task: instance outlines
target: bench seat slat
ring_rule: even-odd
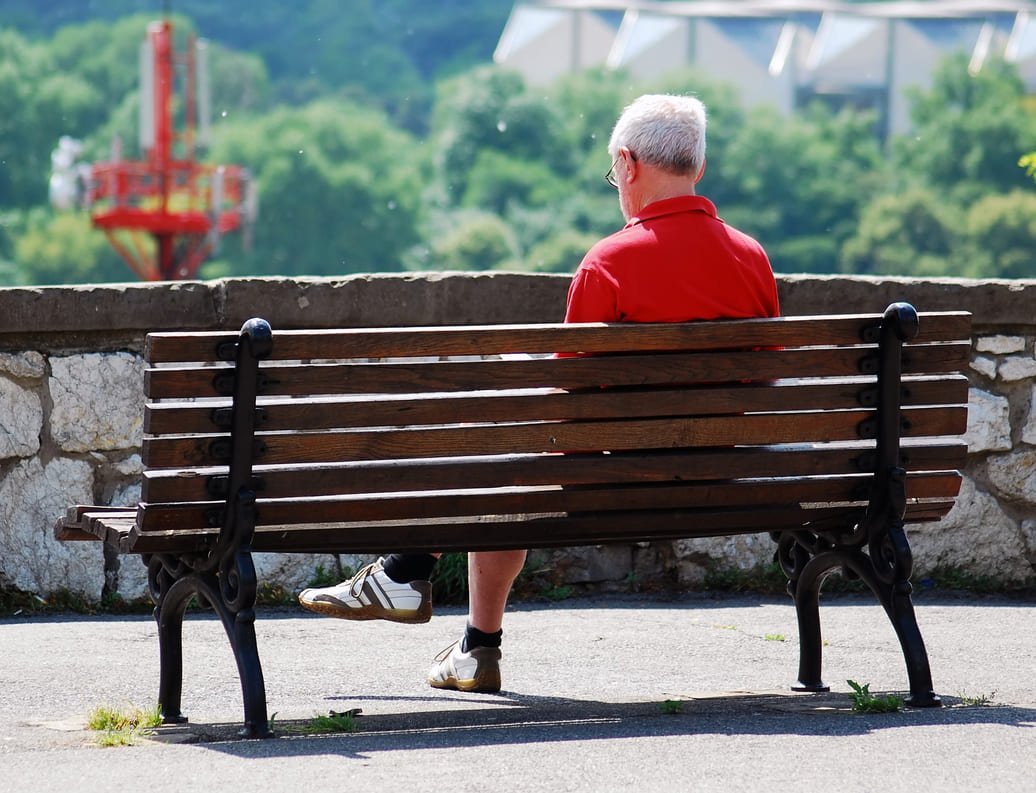
[[[259,498],[257,525],[278,525],[288,523],[305,514],[311,523],[366,522],[554,512],[592,512],[704,508],[771,505],[777,507],[804,502],[854,502],[863,505],[868,497],[869,473],[834,477],[788,477],[766,480],[742,480],[638,486],[528,487],[459,490],[419,493],[397,493],[374,497],[367,495],[269,500]],[[206,514],[212,504],[142,504],[136,519],[141,532],[158,531],[206,524]],[[908,490],[913,499],[945,498],[957,495],[961,476],[955,471],[912,473],[908,478]]]
[[[259,433],[264,449],[257,462],[269,464],[296,462],[315,462],[529,452],[657,449],[681,447],[694,448],[743,444],[771,444],[857,440],[859,423],[874,415],[871,410],[783,413],[696,418],[615,420],[602,422],[549,422],[425,428],[346,431],[315,433]],[[144,438],[142,457],[149,468],[178,468],[212,464],[211,442],[219,436]],[[902,414],[910,423],[905,435],[953,435],[962,433],[966,427],[966,406],[953,406],[944,408],[921,407],[905,409]]]
[[[550,387],[572,389],[676,384],[689,382],[714,383],[806,377],[842,377],[860,374],[860,360],[873,352],[874,347],[844,348],[821,347],[715,353],[661,353],[657,355],[590,357],[564,359],[492,360],[417,362],[339,363],[263,366],[262,371],[268,382],[262,393],[269,396],[368,393],[411,393]],[[145,374],[145,392],[151,400],[222,396],[213,381],[222,368],[173,367],[148,369]],[[959,370],[966,364],[971,342],[913,346],[904,357],[903,373],[926,374]]]
[[[461,481],[470,487],[488,487],[503,481],[518,486],[556,484],[566,486],[636,481],[649,482],[779,476],[830,475],[860,473],[865,456],[874,450],[873,441],[844,444],[775,449],[771,455],[758,448],[707,450],[691,455],[667,452],[584,455],[536,454],[434,460],[372,461],[311,465],[257,466],[254,474],[262,481],[261,497],[283,498],[397,491],[403,481],[410,490],[447,490]],[[227,475],[227,467],[145,471],[141,500],[152,503],[175,501],[207,501],[214,498],[206,486],[210,477]],[[903,444],[902,453],[911,471],[956,469],[963,465],[967,447],[962,441],[937,443],[927,440],[921,445]]]
[[[371,426],[423,425],[456,422],[459,415],[469,422],[621,418],[635,414],[643,417],[739,413],[773,409],[774,404],[785,404],[791,409],[833,410],[859,408],[861,391],[874,380],[860,377],[821,382],[784,380],[771,383],[748,383],[735,386],[661,389],[596,389],[574,393],[552,388],[547,392],[529,389],[477,394],[436,394],[421,396],[338,397],[288,398],[261,400],[263,431],[291,430],[296,431]],[[231,407],[228,399],[218,403],[174,402],[149,404],[145,413],[145,432],[152,434],[213,433],[213,409]],[[948,377],[924,376],[904,379],[904,405],[967,403],[968,378],[959,375]]]
[[[106,506],[78,505],[70,508],[65,516],[57,521],[55,528],[55,538],[64,541],[95,541],[108,539],[109,533],[107,526],[108,521],[127,520],[132,524],[136,516],[136,510],[132,508]]]
[[[761,346],[840,345],[859,343],[861,326],[874,321],[873,314],[818,317],[783,317],[776,320],[724,320],[678,324],[629,324],[620,326],[591,323],[577,325],[545,324],[526,326],[475,326],[393,329],[278,330],[274,332],[273,358],[281,360],[363,357],[384,358],[405,355],[473,355],[523,353],[550,353],[558,351],[559,337],[571,338],[574,351],[599,352],[627,349],[699,349]],[[154,363],[168,363],[218,360],[218,345],[237,342],[237,333],[150,333],[147,343],[147,358]],[[966,312],[921,312],[918,342],[956,340],[970,336],[970,315]]]
[[[713,536],[716,532],[749,534],[798,527],[804,523],[849,525],[862,518],[863,509],[819,505],[776,508],[736,508],[712,510],[654,511],[647,521],[645,512],[599,514],[531,516],[521,520],[524,543],[516,543],[507,532],[493,534],[493,521],[431,521],[385,524],[280,526],[257,528],[252,547],[255,552],[332,553],[371,554],[385,552],[385,531],[390,531],[400,546],[416,552],[491,550],[525,547],[556,547]],[[134,553],[199,552],[211,546],[218,534],[217,529],[190,529],[171,532],[140,532],[134,527],[125,538],[121,550]],[[920,523],[938,520],[954,506],[952,499],[907,504],[907,523]]]

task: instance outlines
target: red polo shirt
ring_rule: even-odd
[[[577,269],[569,290],[565,322],[677,322],[704,319],[779,316],[776,282],[766,254],[758,242],[717,218],[715,206],[703,196],[684,196],[653,202],[628,222],[624,228],[593,245]]]

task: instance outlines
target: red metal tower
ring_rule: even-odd
[[[239,166],[201,163],[197,158],[198,149],[208,144],[208,69],[204,56],[204,43],[189,35],[185,54],[176,54],[171,22],[151,22],[141,52],[141,89],[140,138],[143,161],[122,160],[118,144],[113,145],[112,161],[92,164],[85,197],[95,227],[102,229],[115,249],[143,281],[190,279],[217,245],[221,234],[241,229],[247,234],[255,212],[255,192],[247,170]],[[179,66],[185,96],[183,133],[175,134],[173,96]]]

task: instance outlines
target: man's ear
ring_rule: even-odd
[[[636,178],[638,165],[638,160],[629,149],[628,147],[622,147],[621,152],[625,160],[626,172],[626,180],[629,182]]]
[[[701,179],[705,172],[706,165],[706,161],[704,160],[701,168],[695,179],[695,184],[697,184]]]

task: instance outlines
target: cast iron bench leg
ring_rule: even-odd
[[[796,691],[827,692],[831,688],[823,682],[821,674],[822,664],[822,640],[819,609],[819,594],[823,576],[814,574],[811,565],[807,565],[802,574],[790,587],[796,610],[800,641],[800,656],[798,678],[792,689]]]
[[[160,660],[159,693],[158,698],[163,724],[178,724],[188,722],[181,710],[182,682],[183,673],[182,660],[182,630],[185,611],[195,590],[186,579],[178,579],[163,593],[154,611],[158,629]]]
[[[245,720],[240,736],[252,738],[272,737],[273,733],[269,726],[264,681],[257,646],[254,609],[250,608],[235,611],[223,600],[219,578],[212,573],[192,573],[176,580],[164,592],[155,611],[159,631],[160,663],[159,700],[164,724],[183,723],[188,720],[181,712],[182,680],[182,630],[185,611],[193,596],[197,595],[215,610],[220,618],[231,644],[241,681]]]

